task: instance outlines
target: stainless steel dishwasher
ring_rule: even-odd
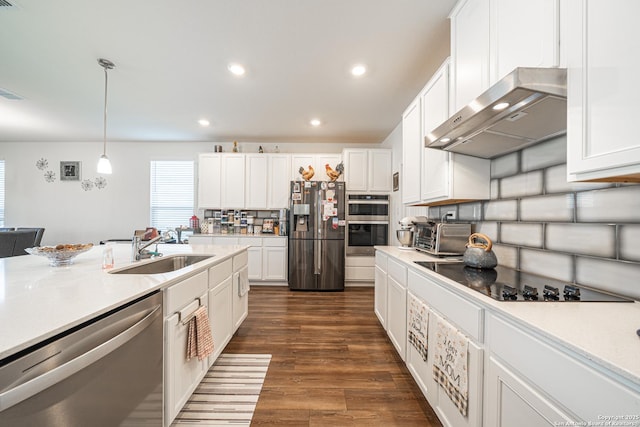
[[[54,427],[95,426],[162,426],[163,325],[162,320],[162,292],[156,292],[112,311],[10,357],[0,361],[0,426],[50,426]]]

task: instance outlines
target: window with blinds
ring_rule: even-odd
[[[0,226],[3,227],[5,222],[5,161],[0,159]]]
[[[183,225],[189,225],[189,220],[194,213],[194,161],[151,161],[150,168],[150,224],[162,232]]]

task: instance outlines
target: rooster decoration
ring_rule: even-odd
[[[307,181],[311,180],[315,173],[314,169],[310,164],[307,171],[302,166],[299,168],[299,172],[304,180]]]
[[[328,164],[325,165],[325,169],[327,175],[331,181],[335,181],[341,176],[344,171],[344,167],[343,162],[340,162],[334,169]]]

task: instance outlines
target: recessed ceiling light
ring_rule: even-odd
[[[310,124],[315,127],[317,127],[321,125],[321,121],[318,119],[312,119],[311,121],[310,119]]]
[[[509,106],[510,104],[507,102],[502,102],[497,104],[492,107],[494,111],[495,110],[498,111],[503,110]]]
[[[367,70],[365,65],[359,64],[354,66],[353,67],[351,70],[351,74],[356,77],[359,77],[365,74]]]
[[[229,64],[228,69],[231,73],[237,76],[241,76],[245,74],[246,70],[245,70],[244,66],[240,65],[241,64],[231,63],[233,64]]]
[[[201,126],[206,127],[210,125],[210,122],[208,120],[204,119],[197,120],[200,125]]]

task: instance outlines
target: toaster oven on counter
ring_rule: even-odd
[[[471,224],[465,224],[427,221],[425,222],[414,222],[415,228],[414,246],[417,250],[425,252],[431,255],[440,256],[453,256],[462,255],[466,249],[466,245],[471,234]]]

